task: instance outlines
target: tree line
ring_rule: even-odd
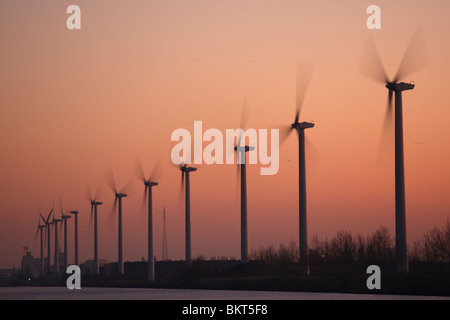
[[[336,267],[351,266],[355,267],[359,264],[366,264],[368,263],[394,267],[395,261],[395,241],[389,230],[385,226],[381,226],[368,236],[363,236],[360,234],[353,234],[349,231],[343,230],[339,231],[331,238],[320,239],[316,234],[310,239],[309,248],[309,257],[311,268],[324,270],[323,267],[328,266],[330,271]],[[413,263],[450,263],[450,221],[447,220],[446,224],[441,228],[436,227],[428,231],[420,237],[416,239],[409,248],[409,261]],[[272,264],[285,265],[298,263],[298,247],[296,241],[292,240],[287,244],[280,244],[278,247],[273,245],[259,248],[251,251],[250,260],[263,261],[268,264]]]

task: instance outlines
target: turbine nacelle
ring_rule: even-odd
[[[304,122],[298,123],[300,122],[295,122],[291,125],[292,127],[293,128],[298,130],[301,129],[305,129],[312,128],[316,125],[314,123]]]
[[[191,172],[197,171],[197,168],[193,167],[188,167],[185,165],[183,166],[181,166],[180,169],[181,171],[186,173]]]
[[[77,215],[78,213],[78,211],[70,211],[70,215],[71,214]]]
[[[127,194],[121,193],[116,193],[115,196],[117,198],[122,198],[127,197]]]
[[[401,82],[401,83],[392,82],[388,82],[386,85],[386,88],[395,92],[399,92],[403,91],[410,90],[414,89],[415,85],[413,84]]]
[[[144,184],[146,187],[151,187],[159,185],[159,184],[158,182],[150,181],[145,181]]]
[[[240,152],[244,152],[243,151],[247,152],[255,150],[255,147],[249,146],[239,146],[241,147],[235,146],[234,149],[236,151],[238,151],[238,148]]]
[[[104,203],[101,202],[91,201],[91,205],[94,206],[102,205]]]

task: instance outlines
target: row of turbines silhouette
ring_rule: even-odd
[[[394,114],[395,170],[395,243],[396,269],[400,272],[408,272],[408,264],[406,234],[405,178],[404,165],[403,126],[403,114],[402,91],[413,90],[416,85],[399,81],[424,66],[421,54],[423,46],[419,45],[419,36],[417,31],[411,41],[404,55],[396,76],[391,80],[387,77],[374,41],[371,36],[366,44],[364,56],[367,60],[362,62],[360,71],[370,77],[383,83],[388,90],[388,100],[380,145],[387,144],[386,135],[391,139]],[[314,123],[300,120],[304,98],[313,73],[310,64],[299,63],[297,70],[296,101],[295,117],[293,123],[280,129],[281,144],[285,141],[292,131],[296,131],[298,137],[299,193],[298,197],[299,209],[299,262],[300,273],[309,274],[309,264],[307,228],[307,198],[305,130],[314,128]],[[241,263],[248,263],[247,191],[246,170],[246,154],[254,150],[253,146],[242,145],[241,135],[234,147],[238,165],[238,174],[240,178],[241,244]],[[159,185],[156,165],[149,177],[145,175],[139,161],[136,172],[145,187],[145,194],[144,198],[148,211],[148,280],[155,280],[155,275],[153,224],[152,190]],[[192,265],[191,233],[190,175],[199,169],[188,165],[189,154],[179,166],[181,173],[181,187],[184,192],[185,208],[185,260],[187,265]],[[54,225],[55,235],[55,266],[58,258],[57,227],[58,223],[64,223],[64,252],[67,253],[67,221],[70,216],[66,215],[61,210],[61,219],[55,219],[53,208],[46,218],[41,214],[38,229],[41,233],[41,261],[43,261],[43,246],[42,233],[45,228],[47,232],[48,266],[50,272],[50,259],[51,255],[50,238],[50,227]],[[122,200],[127,197],[126,188],[117,189],[112,172],[106,179],[109,186],[114,193],[114,207],[117,211],[118,217],[118,273],[123,274],[122,219]],[[89,199],[91,207],[91,216],[94,226],[94,273],[98,274],[99,270],[98,241],[98,226],[97,221],[98,207],[103,203],[99,201],[97,193],[93,197],[89,192]],[[69,211],[75,218],[75,264],[78,264],[77,211]],[[241,129],[244,129],[247,116],[247,108],[245,100],[241,118]],[[67,254],[64,254],[64,266],[67,267]],[[394,108],[391,104],[395,96],[395,103]],[[53,220],[49,219],[53,212]]]

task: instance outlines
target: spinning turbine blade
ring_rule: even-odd
[[[394,139],[394,134],[393,130],[394,126],[393,111],[393,107],[392,103],[393,97],[393,91],[389,89],[388,101],[384,121],[379,143],[378,151],[377,156],[377,165],[384,168],[389,167],[394,157],[393,155],[394,147],[393,143]]]
[[[300,117],[302,106],[305,98],[306,92],[312,77],[313,71],[312,66],[308,63],[304,61],[299,61],[298,64],[297,71],[296,94],[296,111],[295,122],[298,122]]]
[[[374,41],[372,34],[369,34],[366,42],[363,48],[362,58],[360,62],[359,69],[360,73],[376,81],[384,84],[389,82],[386,72],[383,65],[377,48]]]
[[[115,182],[113,170],[111,165],[110,165],[105,173],[104,178],[105,181],[114,193],[117,193],[116,183]]]
[[[417,28],[414,34],[411,39],[407,49],[404,55],[400,65],[396,76],[394,82],[401,80],[415,72],[427,66],[428,62],[425,37],[422,28]]]

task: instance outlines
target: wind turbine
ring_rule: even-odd
[[[71,216],[69,215],[64,215],[62,208],[61,210],[61,219],[63,223],[64,227],[64,256],[63,267],[63,271],[64,273],[67,269],[68,263],[68,259],[67,252],[68,254],[67,245],[67,220],[71,218]]]
[[[184,164],[181,160],[180,166],[181,176],[182,180],[181,181],[181,188],[185,190],[185,248],[186,264],[191,267],[192,264],[191,238],[191,225],[190,202],[190,173],[198,170],[194,167],[190,167],[185,163],[190,163],[190,151],[187,156]]]
[[[47,226],[45,225],[45,221],[44,219],[44,224],[41,224],[41,217],[43,221],[42,215],[43,214],[39,213],[39,217],[38,226],[36,232],[36,236],[39,231],[40,235],[40,268],[39,273],[40,271],[40,276],[42,276],[44,271],[44,267],[43,252],[44,248],[43,247],[43,229]]]
[[[238,175],[240,175],[241,191],[241,262],[246,263],[248,262],[248,238],[247,215],[247,195],[246,172],[246,152],[252,151],[256,148],[251,146],[246,146],[244,140],[244,146],[241,145],[242,135],[245,125],[247,119],[248,111],[247,101],[244,99],[241,118],[241,122],[239,136],[237,144],[234,148],[236,152],[236,156],[238,167]]]
[[[148,179],[147,180],[141,163],[138,158],[136,165],[135,172],[137,176],[143,183],[145,187],[144,194],[144,201],[148,200],[147,204],[148,206],[148,253],[147,276],[147,280],[151,281],[155,280],[155,266],[154,255],[153,232],[153,218],[152,195],[152,188],[160,184],[154,180],[157,179],[158,171],[160,162],[159,161],[152,171]]]
[[[75,236],[75,265],[78,265],[78,211],[70,211],[71,212],[69,213],[74,215],[75,232],[74,230]]]
[[[296,106],[296,110],[294,122],[290,126],[285,128],[282,132],[282,139],[284,140],[293,130],[297,131],[298,136],[299,164],[299,250],[300,272],[304,274],[309,274],[309,259],[307,231],[307,212],[306,179],[305,139],[305,130],[314,127],[315,123],[305,122],[299,122],[302,106],[308,85],[312,76],[312,68],[308,63],[299,62],[297,70]]]
[[[47,246],[48,252],[47,256],[48,262],[47,269],[48,273],[51,273],[51,243],[50,239],[51,239],[50,235],[51,229],[50,231],[50,226],[54,223],[50,221],[50,217],[53,211],[53,209],[52,208],[47,218],[46,220],[41,214],[41,217],[44,222],[47,229]]]
[[[62,219],[55,219],[54,212],[53,213],[53,221],[55,233],[55,252],[54,259],[55,269],[55,273],[58,273],[59,271],[59,258],[58,237],[58,229],[57,227],[59,222],[62,222]]]
[[[98,206],[103,204],[104,203],[98,201],[97,199],[99,188],[93,198],[91,194],[88,186],[88,196],[90,203],[91,207],[90,224],[92,223],[92,217],[94,217],[94,268],[93,273],[95,274],[99,274],[99,267],[98,248],[98,229],[97,208]]]
[[[403,133],[403,115],[402,92],[414,89],[415,85],[410,83],[400,82],[399,81],[414,72],[425,66],[426,62],[424,51],[425,47],[420,34],[420,29],[417,29],[404,55],[396,75],[391,81],[387,75],[372,37],[370,36],[365,48],[365,57],[371,59],[361,66],[361,71],[366,75],[377,81],[383,83],[388,90],[388,103],[384,122],[381,145],[387,142],[384,140],[392,128],[392,99],[395,94],[395,108],[394,112],[395,142],[395,233],[396,269],[399,272],[408,272],[407,242],[406,237],[406,213],[405,190],[404,156]]]
[[[116,186],[112,170],[112,167],[107,173],[105,179],[109,186],[114,192],[114,198],[115,196],[114,204],[112,209],[114,213],[117,206],[118,208],[118,274],[124,274],[123,265],[123,248],[122,244],[123,240],[122,235],[122,199],[128,196],[124,192],[127,187],[127,185],[119,191]]]

